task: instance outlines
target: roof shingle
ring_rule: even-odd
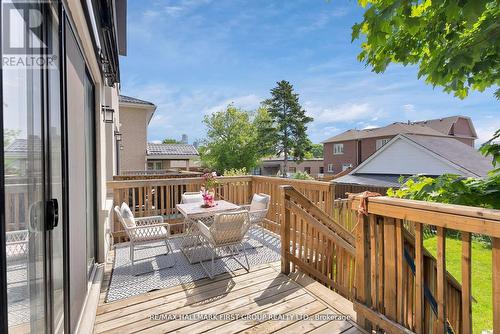
[[[147,101],[132,97],[124,95],[120,95],[119,98],[119,102],[126,103],[136,104],[145,105],[149,105],[154,106],[156,105],[151,102]]]
[[[193,145],[185,144],[165,144],[147,143],[147,155],[151,156],[158,155],[166,156],[164,155],[181,156],[179,155],[186,156],[198,156],[199,154],[195,147]]]

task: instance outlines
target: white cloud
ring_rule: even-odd
[[[346,122],[350,122],[358,120],[372,119],[377,112],[373,109],[369,103],[364,103],[360,104],[356,103],[347,103],[332,107],[327,107],[313,106],[311,102],[306,102],[305,107],[309,115],[314,118],[314,122],[320,124],[325,123]]]
[[[223,110],[230,104],[234,104],[235,107],[241,108],[245,110],[252,110],[257,109],[263,99],[253,94],[242,96],[226,99],[222,102],[205,110],[204,109],[204,114],[211,114]]]
[[[363,130],[376,128],[379,126],[375,125],[367,125],[362,128]]]
[[[493,119],[488,119],[487,122],[489,123],[481,122],[474,122],[475,127],[478,138],[476,141],[476,146],[479,146],[485,142],[492,138],[496,130],[500,129],[500,120],[499,118],[495,118]]]
[[[415,105],[411,104],[407,104],[403,105],[403,111],[406,113],[411,113],[415,112]]]

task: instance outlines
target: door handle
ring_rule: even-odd
[[[56,227],[57,227],[59,219],[58,207],[58,203],[57,199],[51,199],[46,202],[46,222],[47,230],[52,230]]]

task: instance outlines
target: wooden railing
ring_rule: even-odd
[[[348,229],[337,223],[325,212],[306,196],[290,186],[281,186],[282,213],[281,236],[282,270],[284,274],[299,270],[308,274],[348,299],[352,298],[354,290],[355,259],[354,236]]]
[[[361,322],[367,327],[380,328],[388,332],[398,331],[437,332],[446,319],[455,332],[469,333],[471,293],[470,286],[470,241],[470,233],[481,233],[493,237],[495,268],[500,268],[499,242],[500,232],[498,211],[393,199],[382,197],[368,199],[369,216],[357,224],[357,210],[360,202],[359,198],[333,200],[333,190],[329,183],[314,181],[304,181],[258,176],[220,177],[216,193],[217,198],[240,204],[248,204],[253,193],[263,192],[271,195],[272,201],[265,227],[281,235],[283,245],[290,245],[282,248],[282,269],[285,273],[301,270],[347,298],[353,300]],[[115,204],[127,202],[136,216],[163,215],[172,223],[181,222],[181,218],[174,206],[180,202],[182,192],[199,191],[202,178],[177,179],[108,182],[108,188],[113,190]],[[464,232],[463,288],[446,270],[444,263],[444,234],[447,227]],[[437,228],[440,245],[437,259],[422,247],[422,232],[424,223]],[[437,300],[439,313],[436,317],[429,303],[420,299],[425,288]],[[122,227],[115,221],[114,232],[116,241],[123,240]],[[495,316],[500,319],[498,302],[500,292],[497,288],[495,295]],[[495,281],[500,281],[500,275],[497,270],[493,276]],[[415,262],[415,269],[409,264],[409,260]]]
[[[473,299],[471,293],[471,233],[487,235],[492,238],[493,308],[494,333],[500,331],[500,211],[453,205],[448,205],[383,197],[367,198],[368,215],[356,227],[356,296],[354,304],[358,317],[358,322],[367,329],[381,329],[387,332],[446,333],[444,332],[472,333],[471,303]],[[455,287],[458,283],[450,281],[446,271],[446,233],[448,229],[460,231],[462,236],[462,286],[460,290]],[[423,246],[423,236],[424,228],[437,230],[437,257],[435,263],[426,260],[426,252]],[[352,209],[359,208],[361,197],[353,197]],[[415,226],[409,229],[405,228],[407,224]],[[431,306],[433,298],[436,302],[435,307]],[[414,230],[414,235],[407,230]],[[409,264],[414,261],[414,268]]]
[[[108,190],[113,191],[114,205],[118,205],[123,202],[128,204],[136,217],[140,217],[156,215],[162,215],[174,225],[172,229],[174,233],[181,232],[181,218],[175,207],[181,202],[181,195],[185,192],[192,192],[199,191],[202,183],[202,178],[174,178],[172,179],[162,179],[123,181],[114,181],[108,182]],[[248,204],[250,197],[252,186],[252,176],[244,176],[242,177],[230,177],[218,178],[219,184],[216,188],[216,198],[223,199],[241,205]],[[113,235],[116,243],[124,240],[125,236],[123,229],[119,222],[115,219],[114,224]]]
[[[29,205],[30,201],[28,187],[26,184],[7,184],[5,187],[5,211],[6,215],[5,219],[7,232],[12,231],[17,231],[27,229],[27,222],[29,218]]]
[[[281,186],[286,185],[292,186],[306,197],[318,207],[329,215],[333,215],[333,193],[330,183],[310,180],[298,180],[273,177],[256,176],[252,176],[252,193],[265,193],[270,195],[272,203],[267,217],[269,223],[264,226],[275,233],[280,233],[280,225],[281,221],[280,216],[282,212],[281,191]]]
[[[271,204],[264,227],[275,233],[280,233],[280,228],[282,205],[280,201],[280,185],[291,185],[308,198],[316,205],[330,215],[334,213],[334,206],[331,186],[327,182],[295,180],[272,177],[252,176],[239,176],[237,177],[218,177],[219,184],[216,190],[216,199],[224,199],[240,205],[249,203],[254,193],[265,193],[271,195]],[[150,179],[136,180],[108,181],[108,190],[113,192],[114,204],[117,205],[123,202],[127,203],[137,217],[153,215],[162,215],[172,223],[180,222],[180,217],[175,207],[180,202],[182,193],[189,191],[199,191],[203,180],[199,178]],[[124,240],[125,236],[119,222],[115,219],[113,233],[116,243]],[[180,232],[181,225],[172,227],[174,232]]]

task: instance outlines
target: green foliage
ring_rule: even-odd
[[[293,179],[306,180],[311,180],[315,179],[308,174],[309,173],[299,171],[299,172],[294,173],[292,177]]]
[[[293,157],[300,162],[305,156],[306,152],[310,151],[312,144],[306,133],[308,124],[314,120],[310,117],[306,116],[305,111],[300,105],[298,94],[294,93],[293,86],[288,82],[283,80],[278,82],[276,87],[271,90],[271,97],[262,103],[267,109],[272,121],[272,126],[267,134],[267,142],[272,144],[270,151],[275,155],[284,155],[284,170],[287,170],[288,157]]]
[[[354,25],[352,31],[353,40],[363,37],[362,50],[357,59],[371,66],[374,72],[384,72],[390,63],[406,65],[419,65],[418,77],[424,77],[426,82],[435,86],[442,86],[446,92],[453,92],[456,97],[463,98],[467,96],[470,89],[482,91],[491,86],[498,86],[500,82],[499,72],[500,62],[500,4],[498,0],[433,1],[429,0],[396,1],[390,0],[358,0],[359,5],[366,8],[362,22]],[[495,95],[500,98],[500,89],[496,89]]]
[[[223,176],[241,176],[248,175],[247,169],[244,166],[243,168],[236,169],[238,168],[233,168],[224,170]]]
[[[259,110],[255,113],[251,113],[237,108],[232,105],[228,105],[226,109],[206,116],[203,121],[207,128],[207,136],[199,150],[203,165],[220,172],[227,170],[245,168],[247,171],[256,166],[263,155],[265,144],[259,136],[259,134],[264,131],[260,128],[267,123],[266,118],[270,117],[265,110]]]
[[[477,302],[472,302],[472,311],[473,333],[484,333],[483,330],[490,330],[493,328],[492,305],[493,300],[492,295],[492,251],[483,243],[472,240],[472,254],[471,261],[472,273],[472,294]],[[461,284],[462,280],[461,272],[462,254],[462,243],[460,239],[446,238],[446,268]],[[424,246],[432,255],[436,256],[437,252],[437,237],[434,236],[424,240]]]
[[[315,158],[323,158],[323,144],[312,144],[311,152],[314,159]]]
[[[167,138],[162,141],[163,144],[181,144],[182,142],[172,138]]]
[[[434,178],[419,175],[411,177],[402,184],[400,189],[396,190],[392,188],[388,190],[387,195],[393,197],[436,202],[489,208],[500,209],[500,172],[482,179],[466,178],[457,175],[447,174]]]

